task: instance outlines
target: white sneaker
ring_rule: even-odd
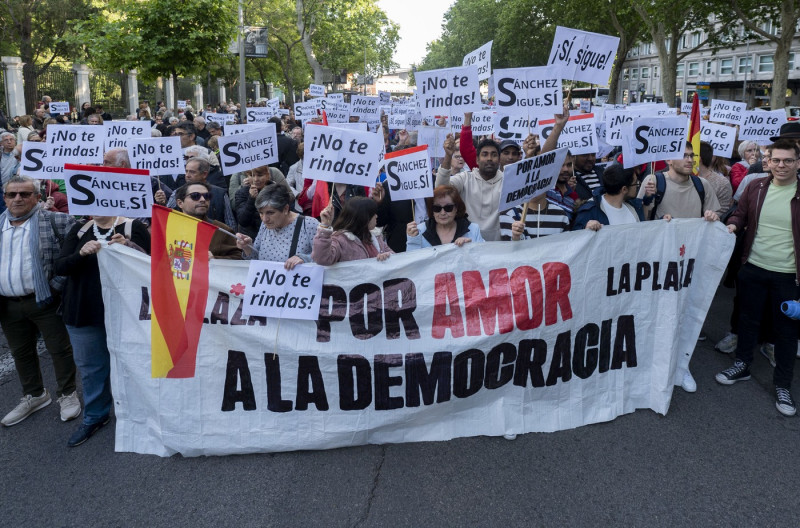
[[[697,388],[696,382],[690,372],[687,370],[684,375],[683,379],[681,383],[681,388],[688,393],[692,393],[696,392]]]
[[[774,369],[776,365],[774,353],[774,344],[769,343],[765,343],[760,346],[760,351],[763,356],[768,359],[769,363]]]
[[[78,417],[81,413],[81,404],[76,391],[67,395],[63,395],[57,400],[61,407],[60,414],[61,420],[65,422]]]
[[[517,435],[515,434],[506,434],[502,436],[507,440],[515,440],[517,437]]]
[[[735,351],[738,343],[738,338],[737,334],[732,333],[728,332],[725,337],[716,344],[714,348],[719,352],[729,354]]]
[[[22,421],[35,412],[49,405],[52,401],[46,388],[40,396],[24,395],[19,404],[0,421],[5,426],[12,426]]]

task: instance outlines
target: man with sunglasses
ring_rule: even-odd
[[[81,405],[76,390],[76,369],[68,333],[61,316],[57,312],[65,279],[54,275],[53,268],[63,240],[75,221],[70,215],[42,210],[40,203],[39,182],[27,176],[13,176],[4,186],[4,199],[7,210],[0,215],[0,324],[10,346],[23,391],[23,396],[19,404],[0,421],[5,426],[15,425],[51,403],[51,397],[43,383],[37,351],[37,340],[40,333],[51,356],[56,376],[62,422],[74,419],[81,414]]]
[[[196,156],[187,161],[185,165],[185,180],[186,184],[195,183],[202,183],[207,185],[209,190],[211,199],[208,204],[208,209],[207,213],[208,217],[228,225],[236,225],[236,220],[234,215],[227,195],[224,189],[208,183],[207,178],[210,171],[210,165],[208,161],[202,157]],[[167,207],[174,208],[178,206],[176,194],[173,194],[167,202]]]
[[[229,232],[233,231],[231,227],[207,216],[211,199],[211,186],[204,182],[186,183],[177,189],[174,194],[178,207],[185,213],[198,219],[212,224],[219,228]],[[218,229],[213,235],[209,247],[210,257],[221,259],[233,259],[242,260],[242,251],[236,246],[236,238]]]
[[[796,301],[800,295],[800,196],[797,171],[800,148],[795,142],[788,139],[779,139],[768,148],[770,175],[753,181],[744,189],[736,210],[727,221],[729,233],[741,232],[743,237],[742,266],[737,277],[737,291],[740,307],[736,360],[733,366],[717,374],[715,378],[718,383],[728,385],[751,379],[750,366],[753,361],[753,350],[757,344],[764,306],[772,311],[772,328],[775,340],[774,353],[775,365],[773,377],[776,409],[784,416],[796,415],[796,406],[790,392],[797,347],[797,322],[782,313],[781,304]]]

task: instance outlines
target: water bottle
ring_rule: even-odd
[[[800,320],[800,301],[788,301],[781,304],[781,310],[783,314],[792,319],[796,320]]]

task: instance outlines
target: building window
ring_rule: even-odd
[[[631,80],[637,80],[638,78],[638,68],[632,68],[631,71]]]
[[[774,70],[773,55],[764,55],[759,57],[758,66],[758,73],[764,73],[773,72]]]
[[[685,34],[681,36],[680,41],[679,49],[686,49],[688,46],[687,41],[687,37]]]
[[[654,66],[653,69],[653,76],[654,78],[658,78],[659,76],[659,66]]]
[[[649,78],[649,67],[642,67],[641,70],[641,77],[642,79],[646,79]]]
[[[697,47],[700,45],[701,39],[701,34],[700,32],[696,32],[691,35],[691,46],[692,48]]]
[[[671,48],[671,38],[667,38],[665,41],[665,43],[666,51],[669,52]]]
[[[713,75],[714,71],[714,62],[712,61],[707,61],[706,64],[705,69],[705,73],[708,77],[709,76]]]
[[[770,20],[762,23],[761,25],[761,29],[766,32],[772,35],[779,35],[780,31],[779,30],[779,25],[775,24]]]
[[[789,55],[788,62],[788,70],[790,71],[794,69],[794,53],[790,53]]]
[[[720,75],[729,75],[733,73],[733,59],[720,59]]]
[[[698,62],[690,62],[688,65],[688,75],[691,77],[695,77],[699,75],[700,71],[700,67]]]
[[[624,68],[623,71],[623,80],[627,81],[630,77],[629,68]]]
[[[741,74],[750,73],[752,70],[752,57],[740,57],[738,63],[738,73]]]
[[[677,65],[676,72],[676,79],[680,79],[684,77],[684,63],[680,63]]]

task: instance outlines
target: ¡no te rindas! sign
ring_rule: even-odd
[[[676,377],[682,377],[735,241],[722,225],[697,219],[676,219],[554,235],[533,241],[473,243],[460,248],[451,244],[394,255],[383,263],[370,258],[326,267],[317,321],[242,316],[248,262],[212,260],[194,378],[152,378],[150,361],[150,263],[148,255],[114,245],[98,254],[115,393],[116,450],[169,456],[176,453],[191,456],[336,448],[355,445],[448,440],[459,437],[557,431],[610,420],[641,408],[667,413]]]

